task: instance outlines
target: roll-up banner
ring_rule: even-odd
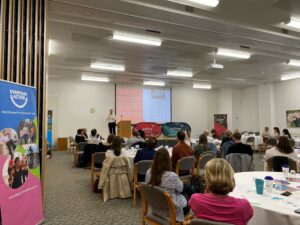
[[[16,84],[0,80],[0,171],[2,175],[0,178],[0,202],[2,225],[33,225],[38,224],[44,219],[43,215],[41,191],[40,172],[40,162],[38,136],[38,131],[36,103],[36,89],[31,87]]]
[[[162,132],[165,136],[170,137],[175,137],[177,136],[177,132],[182,131],[186,131],[191,132],[191,128],[189,124],[182,122],[169,122],[162,125]]]
[[[141,130],[145,133],[145,137],[147,138],[152,137],[159,137],[161,134],[161,125],[157,123],[151,122],[140,122],[135,125],[133,129],[137,131]]]
[[[218,136],[224,135],[223,134],[227,129],[227,114],[214,114],[214,128],[216,131]]]

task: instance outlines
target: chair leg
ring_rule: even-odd
[[[94,173],[92,171],[91,176],[91,187],[93,191],[94,178]]]
[[[136,208],[136,187],[134,187],[134,208]]]

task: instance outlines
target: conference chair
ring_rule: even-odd
[[[247,154],[237,153],[232,153],[228,155],[226,155],[226,159],[230,164],[235,172],[243,172],[254,171],[254,165],[252,161],[252,157],[251,156]]]
[[[142,225],[148,224],[153,225],[174,225],[187,224],[189,218],[191,217],[186,217],[184,222],[182,223],[176,221],[176,213],[174,204],[170,194],[159,187],[146,184],[142,184],[140,189],[142,198]],[[160,212],[161,213],[168,215],[168,218],[160,216]],[[151,207],[151,210],[148,209]]]
[[[267,140],[267,149],[271,148],[275,146],[276,146],[277,142],[278,141],[274,138],[271,138]]]
[[[287,157],[281,156],[276,156],[267,160],[267,170],[269,171],[282,172],[282,165],[286,164],[289,165],[290,170],[298,171],[297,162]]]
[[[194,171],[196,160],[197,159],[193,156],[187,156],[189,157],[184,157],[179,160],[178,161],[176,165],[176,173],[180,178],[183,182],[188,181],[194,175]],[[187,171],[186,174],[182,175],[182,172],[184,172]]]
[[[202,176],[206,173],[205,172],[204,168],[207,162],[212,159],[215,158],[215,154],[214,154],[210,152],[206,152],[206,153],[201,154],[199,157],[197,164],[197,174],[198,176]]]
[[[255,144],[254,146],[255,138],[256,137],[248,137],[246,141],[246,144],[250,145],[253,151],[254,149],[255,151]]]
[[[296,147],[295,146],[295,140],[291,139],[289,141],[292,148]]]
[[[74,151],[75,147],[76,147],[76,143],[74,137],[70,136],[68,137],[70,144],[70,150]]]
[[[196,218],[197,219],[193,219],[190,221],[190,225],[232,225],[232,224],[220,222],[207,220],[206,219]]]
[[[106,157],[105,152],[96,152],[98,153],[94,153],[91,158],[91,186],[93,191],[94,179],[95,176],[99,178],[100,176],[102,165],[102,164]]]
[[[74,166],[76,166],[77,165],[79,161],[79,157],[83,155],[85,147],[87,144],[86,142],[83,142],[76,144],[74,155]]]
[[[147,172],[147,170],[151,167],[152,163],[152,160],[143,160],[136,163],[135,162],[134,169],[134,180],[133,184],[134,192],[134,209],[136,206],[136,200],[137,190],[139,190],[142,181],[138,181],[139,175],[145,176]]]

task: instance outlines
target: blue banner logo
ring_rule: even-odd
[[[24,108],[26,105],[28,101],[28,99],[27,92],[23,91],[16,90],[12,89],[8,90],[10,91],[10,98],[13,104],[18,108]]]

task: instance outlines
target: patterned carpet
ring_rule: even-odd
[[[135,210],[133,206],[133,199],[116,199],[103,203],[102,194],[97,194],[92,192],[90,184],[90,170],[86,169],[72,167],[73,154],[69,152],[54,152],[52,159],[47,161],[46,201],[45,210],[45,222],[42,224],[49,225],[90,225],[95,224],[99,225],[103,224],[110,225],[132,225],[141,224],[141,202],[139,199]]]
[[[136,210],[133,206],[133,199],[119,199],[111,200],[105,203],[103,202],[102,195],[93,193],[90,186],[90,170],[86,169],[72,167],[73,157],[72,153],[68,152],[53,152],[53,158],[47,161],[47,176],[46,191],[45,220],[43,224],[50,225],[90,225],[95,224],[99,225],[103,224],[110,225],[130,225],[141,224],[141,202],[138,198]],[[263,165],[262,158],[258,154],[254,154],[254,162],[256,170],[263,170]]]

